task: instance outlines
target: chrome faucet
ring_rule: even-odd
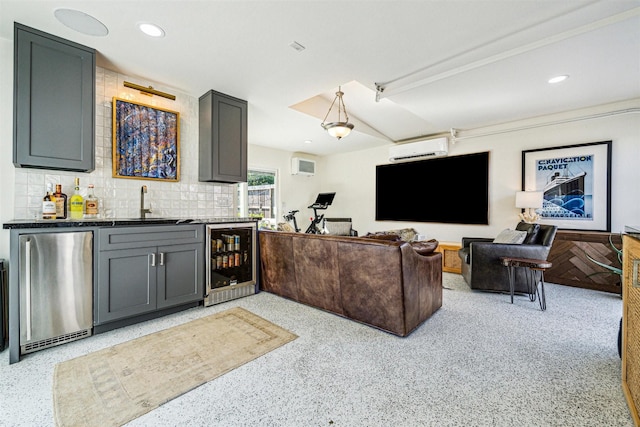
[[[145,195],[147,192],[147,186],[143,185],[141,189],[140,210],[140,215],[141,219],[145,219],[147,213],[152,213],[151,206],[147,209],[143,206],[145,206],[144,199],[145,199]]]

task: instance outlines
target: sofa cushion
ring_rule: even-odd
[[[438,246],[439,242],[434,239],[426,241],[415,241],[409,242],[413,249],[419,254],[424,256],[433,253]]]
[[[400,241],[401,239],[399,235],[395,234],[373,234],[369,233],[363,237],[371,239],[372,239],[388,241]]]
[[[516,244],[522,244],[527,236],[527,232],[518,230],[504,229],[493,241],[493,243],[501,243]]]
[[[527,233],[526,237],[523,243],[526,244],[535,244],[537,240],[539,229],[540,231],[540,224],[521,222],[517,225],[516,230],[521,231],[526,231]]]

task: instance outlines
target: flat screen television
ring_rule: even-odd
[[[489,206],[489,151],[471,154],[400,163],[376,165],[376,220],[470,224],[488,224]]]

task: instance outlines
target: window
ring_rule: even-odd
[[[265,170],[249,169],[247,177],[247,183],[238,184],[238,216],[243,217],[258,218],[275,227],[277,215],[277,196],[276,192],[277,186],[277,173],[273,170]]]

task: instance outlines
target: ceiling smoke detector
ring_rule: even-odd
[[[299,52],[301,52],[305,50],[306,48],[302,45],[299,43],[295,41],[289,44],[290,47]]]

